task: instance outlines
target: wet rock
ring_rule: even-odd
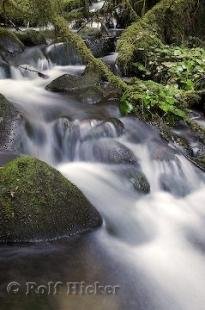
[[[81,75],[76,75],[66,74],[52,81],[46,88],[49,91],[66,93],[71,96],[75,98],[85,104],[98,104],[107,102],[112,103],[117,101],[119,97],[119,90],[116,89],[107,82],[103,81],[100,75],[94,71],[88,68],[86,68],[85,72]]]
[[[141,193],[148,194],[150,191],[150,185],[147,179],[143,173],[138,171],[136,174],[134,171],[129,171],[128,173],[127,171],[127,176],[130,182],[133,186],[133,187],[136,191]]]
[[[0,150],[15,149],[15,145],[16,139],[18,135],[18,128],[20,121],[19,116],[18,118],[18,113],[9,101],[7,100],[0,94]]]
[[[150,185],[145,175],[139,168],[140,167],[135,167],[128,165],[126,165],[114,171],[118,174],[119,174],[120,178],[125,180],[126,182],[128,181],[130,187],[139,193],[147,194],[150,193]]]
[[[198,130],[194,130],[187,125],[183,122],[179,122],[175,128],[170,132],[172,132],[174,141],[177,149],[179,149],[182,154],[194,164],[200,168],[200,169],[205,170],[205,160],[204,162],[205,154],[205,139],[204,130],[197,125]]]
[[[156,128],[150,125],[149,125],[142,121],[134,117],[125,117],[121,118],[122,123],[123,121],[124,126],[126,129],[126,137],[130,142],[137,143],[144,143],[148,140],[150,140],[158,136],[159,136],[159,134]]]
[[[83,64],[82,58],[81,58],[79,54],[73,46],[72,48],[72,45],[68,43],[55,43],[57,44],[53,44],[46,48],[45,53],[48,59],[50,59],[54,64],[62,66],[71,65],[76,65]]]
[[[160,177],[160,181],[161,189],[174,195],[177,197],[184,197],[190,193],[191,192],[191,188],[182,173],[182,176],[170,175],[166,174],[162,174]]]
[[[112,118],[100,123],[93,127],[88,131],[86,135],[84,135],[82,139],[83,141],[95,139],[106,138],[113,138],[120,137],[124,132],[124,126],[122,122],[116,118]]]
[[[69,236],[86,232],[98,227],[102,224],[102,220],[96,209],[91,205],[78,188],[66,179],[57,171],[49,166],[45,163],[30,157],[21,157],[16,160],[11,162],[0,170],[0,242],[25,242],[57,238],[65,235]]]
[[[73,161],[75,157],[75,153],[77,144],[80,138],[80,128],[78,123],[76,122],[72,122],[66,118],[62,118],[58,120],[57,120],[55,124],[54,125],[54,139],[56,140],[56,144],[59,152],[61,150],[62,158],[66,159],[70,161]]]
[[[100,102],[102,97],[102,92],[98,86],[99,85],[94,85],[85,80],[82,76],[78,76],[67,74],[66,74],[51,82],[46,88],[51,91],[56,92],[61,92],[66,93],[74,97],[84,103],[91,104],[95,104]]]
[[[131,150],[130,150],[124,145],[112,139],[104,138],[98,140],[91,143],[88,141],[81,144],[80,149],[80,159],[84,161],[92,161],[105,163],[110,164],[127,164],[131,165],[138,166],[138,162],[137,159]]]

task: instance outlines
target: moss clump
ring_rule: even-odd
[[[54,38],[54,36],[53,32],[47,31],[36,31],[31,29],[31,30],[16,32],[15,33],[19,40],[26,46],[35,46],[37,45],[46,44],[46,40],[49,38]]]
[[[9,163],[4,168],[0,170],[0,242],[30,241],[55,238],[64,235],[72,235],[93,229],[101,224],[101,218],[99,214],[79,190],[79,189],[62,176],[59,172],[49,166],[45,163],[29,157],[22,157]]]

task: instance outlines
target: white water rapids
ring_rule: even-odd
[[[68,159],[64,148],[59,162],[55,160],[54,150],[59,147],[54,138],[53,131],[56,120],[63,116],[70,117],[75,124],[80,127],[81,133],[87,130],[87,118],[92,119],[93,123],[98,122],[98,117],[101,113],[108,117],[119,117],[117,107],[103,106],[85,106],[65,96],[46,91],[45,87],[50,81],[66,72],[73,73],[82,71],[84,67],[79,65],[62,67],[52,65],[41,59],[38,63],[37,69],[45,68],[43,72],[50,77],[47,81],[31,74],[25,78],[17,69],[12,68],[12,78],[5,78],[1,74],[0,85],[0,92],[15,104],[32,124],[38,133],[37,138],[32,139],[24,132],[22,136],[26,152],[52,164],[70,180],[78,186],[102,215],[104,219],[104,225],[96,232],[92,232],[90,239],[93,255],[99,251],[109,259],[109,265],[113,272],[108,271],[103,256],[101,264],[96,259],[96,268],[106,269],[110,278],[119,283],[124,300],[124,305],[120,298],[111,302],[105,295],[102,300],[94,298],[83,308],[87,301],[78,302],[79,309],[125,309],[192,310],[205,310],[205,190],[204,175],[183,157],[179,154],[170,162],[153,158],[154,151],[151,147],[153,131],[149,127],[141,130],[145,134],[148,129],[148,134],[143,141],[137,142],[130,141],[127,137],[130,129],[137,120],[121,119],[127,132],[122,136],[113,139],[126,145],[135,155],[151,186],[151,193],[147,195],[138,195],[124,178],[115,172],[113,165],[79,159],[79,147],[77,143],[72,160]],[[172,182],[170,192],[162,190],[160,183],[160,175],[166,175]],[[58,296],[58,309],[69,309],[69,301]],[[91,264],[84,267],[84,274],[88,276],[92,264],[95,265],[95,257]],[[148,291],[149,298],[144,296],[144,286]],[[89,146],[85,150],[87,156],[91,156]],[[160,148],[161,144],[156,143],[155,148]],[[167,152],[171,154],[171,148],[167,147]],[[174,192],[185,192],[178,196]],[[53,265],[54,271],[58,266]]]

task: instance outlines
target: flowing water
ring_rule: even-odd
[[[26,51],[20,62],[42,71],[49,79],[41,79],[36,74],[11,67],[9,77],[0,71],[0,92],[10,100],[24,116],[21,129],[19,148],[21,152],[35,156],[55,166],[58,170],[79,187],[104,218],[103,226],[92,233],[71,239],[66,239],[32,245],[24,245],[2,246],[0,252],[0,283],[1,309],[73,309],[92,309],[179,310],[203,310],[205,303],[204,289],[205,285],[205,182],[204,174],[190,163],[170,145],[163,141],[156,129],[134,118],[121,117],[117,106],[113,104],[95,105],[84,104],[68,96],[49,92],[44,87],[53,79],[65,73],[80,74],[85,69],[76,57],[63,64],[45,57],[41,50],[35,48]],[[55,296],[47,294],[26,296],[24,287],[26,280],[43,284],[52,281],[60,281],[64,283],[74,281],[84,281],[91,284],[97,281],[103,284],[116,285],[120,287],[116,295],[66,295],[66,284]],[[146,176],[150,184],[151,190],[150,194],[140,194],[136,191],[133,181],[133,171],[142,171]],[[21,293],[7,295],[6,286],[11,280],[21,283]],[[123,163],[116,162],[116,148]],[[129,163],[135,161],[135,166]]]

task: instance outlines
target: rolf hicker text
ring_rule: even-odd
[[[58,282],[51,281],[45,284],[45,283],[41,284],[36,282],[30,281],[24,283],[20,283],[16,281],[13,281],[8,284],[6,289],[8,294],[16,295],[20,294],[31,295],[52,295],[54,296],[59,294],[74,295],[117,295],[120,288],[120,285],[103,284],[97,281],[92,283],[87,283],[83,281],[79,282],[68,282],[56,281]]]

